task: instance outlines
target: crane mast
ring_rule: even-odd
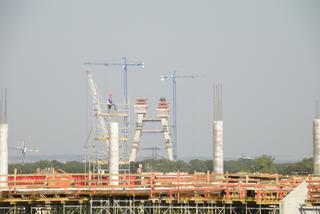
[[[172,116],[173,114],[172,128],[173,126],[172,133],[172,140],[174,156],[174,160],[177,160],[178,158],[178,149],[177,130],[177,103],[176,98],[177,100],[176,92],[176,79],[185,78],[191,78],[193,79],[199,77],[196,75],[179,75],[175,74],[178,73],[174,70],[172,74],[161,75],[160,78],[161,81],[163,81],[167,79],[171,79],[172,81],[172,91],[173,107]]]
[[[103,113],[102,106],[100,100],[99,94],[97,89],[95,81],[93,79],[92,75],[90,71],[87,71],[87,74],[88,82],[92,96],[93,102],[93,107],[95,115],[97,119],[97,125],[101,132],[100,136],[98,136],[96,137],[100,140],[105,140],[105,141],[107,145],[107,151],[109,150],[109,146],[108,131]]]

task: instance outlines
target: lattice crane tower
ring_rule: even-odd
[[[86,71],[89,85],[92,95],[94,112],[96,121],[96,138],[99,140],[105,141],[107,146],[106,147],[108,153],[109,147],[109,140],[108,138],[109,134],[104,116],[103,115],[103,111],[102,106],[99,95],[97,87],[95,82],[90,71]]]

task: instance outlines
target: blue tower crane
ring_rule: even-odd
[[[173,149],[174,155],[174,159],[177,160],[178,145],[177,136],[177,115],[176,92],[176,79],[179,78],[193,78],[191,79],[198,77],[198,75],[177,75],[175,69],[172,74],[161,75],[160,78],[161,81],[165,81],[167,79],[171,79],[172,81],[172,90],[173,108],[173,120],[172,129],[173,127],[172,135]]]

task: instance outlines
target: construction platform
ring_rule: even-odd
[[[111,175],[105,174],[77,174],[59,173],[43,174],[9,175],[7,187],[1,187],[0,204],[0,213],[237,213],[279,213],[280,201],[299,184],[306,178],[300,177],[291,177],[265,174],[215,174],[209,173],[155,173]],[[114,183],[119,185],[110,185]]]
[[[308,197],[305,206],[304,204],[304,209],[314,211],[314,213],[320,213],[320,175],[309,175],[306,180],[307,186],[307,193]]]

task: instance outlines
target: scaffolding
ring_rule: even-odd
[[[94,117],[103,117],[108,123],[113,122],[118,122],[120,125],[123,121],[123,117],[129,117],[129,112],[130,111],[126,112],[128,108],[123,104],[118,104],[120,103],[115,104],[118,108],[109,111],[106,103],[102,103],[102,113],[98,115],[94,115]],[[119,148],[120,160],[121,172],[128,173],[129,171],[129,160],[128,162],[129,153],[128,144],[125,142],[128,142],[128,137],[127,133],[126,128],[122,126],[119,131]],[[100,150],[91,152],[91,162],[95,165],[97,170],[92,171],[98,172],[103,169],[100,167],[103,165],[108,164],[108,158],[109,154],[105,154],[99,155]],[[109,141],[110,136],[109,135],[109,129],[108,134],[105,138],[99,132],[99,127],[97,127],[97,123],[95,123],[94,134],[94,140],[99,142],[104,141]]]
[[[320,213],[320,175],[318,175],[312,174],[314,175],[309,175],[306,180],[307,183],[308,197],[305,204],[301,205],[301,207],[300,209],[305,213],[311,213],[309,212],[316,213]]]
[[[64,203],[50,203],[46,204],[42,203],[34,204],[17,205],[4,207],[0,207],[0,213],[21,214],[29,213],[34,214],[56,214],[101,214],[156,214],[231,214],[278,214],[280,213],[278,205],[261,205],[239,204],[228,204],[206,203],[200,203],[196,202],[188,203],[176,203],[156,202],[146,201],[142,199],[136,199],[132,198],[124,200],[114,198],[102,199],[95,199],[91,198],[90,200],[79,203],[72,203],[68,202]]]
[[[300,213],[309,214],[309,213],[320,214],[320,175],[313,174],[309,174],[305,180],[307,184],[307,198],[305,202],[305,203],[298,205],[300,206],[299,209]]]
[[[129,121],[130,113],[130,101],[126,104],[118,103],[113,103],[111,104],[105,101],[101,100],[96,84],[94,80],[91,72],[87,71],[88,81],[92,95],[93,107],[93,138],[96,142],[88,148],[92,151],[88,152],[91,153],[88,161],[86,160],[89,164],[89,171],[98,172],[104,172],[107,170],[102,167],[108,164],[109,150],[109,132],[107,124],[111,122],[117,122],[122,125],[125,121]],[[129,161],[128,160],[129,156],[128,143],[128,126],[124,125],[120,128],[119,145],[120,157],[120,161],[121,171],[127,173],[130,171]],[[97,142],[103,142],[106,149],[96,148],[98,147]]]
[[[275,175],[247,174],[234,174],[196,173],[192,174],[184,173],[159,173],[125,174],[118,175],[119,184],[114,185],[111,177],[115,175],[90,173],[79,174],[59,173],[53,172],[48,174],[8,175],[8,186],[0,188],[0,213],[226,213],[235,214],[262,213],[273,214],[278,213],[281,200],[297,186],[305,178]]]

